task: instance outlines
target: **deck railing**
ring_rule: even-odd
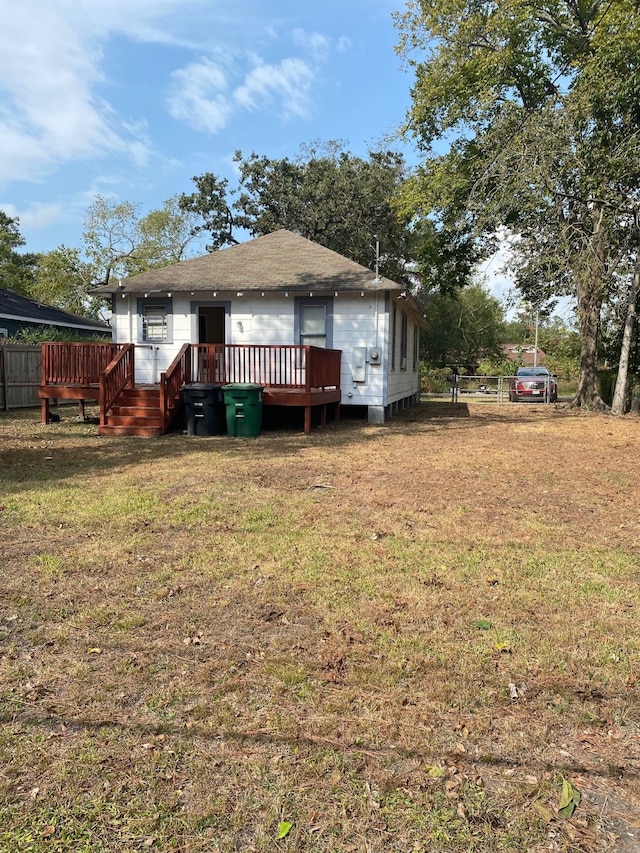
[[[269,387],[309,391],[313,389],[340,387],[340,371],[341,351],[301,345],[247,345],[193,344],[192,349],[192,381],[220,384],[235,383],[254,383]]]
[[[127,344],[122,347],[112,360],[102,372],[99,378],[100,426],[106,425],[108,413],[121,392],[125,387],[134,387],[135,363],[135,344]]]
[[[42,344],[41,386],[56,385],[95,385],[99,383],[100,374],[123,346],[122,344],[106,343],[73,343],[47,342]]]
[[[191,345],[185,343],[169,367],[160,375],[160,407],[165,428],[169,425],[176,406],[176,402],[179,398],[181,389],[184,384],[188,384],[191,380]]]

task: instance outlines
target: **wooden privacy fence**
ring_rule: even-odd
[[[9,344],[2,344],[0,348],[0,410],[38,406],[40,405],[38,390],[40,381],[41,367],[41,346],[36,346]]]

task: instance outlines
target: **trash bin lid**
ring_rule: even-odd
[[[221,388],[221,385],[212,383],[193,383],[189,384],[182,385],[182,389],[187,391],[194,390],[207,391]]]
[[[259,390],[263,390],[265,386],[261,385],[252,383],[232,383],[221,386],[223,390],[233,391],[234,390],[242,391]]]

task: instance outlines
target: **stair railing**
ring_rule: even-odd
[[[99,392],[100,426],[106,426],[109,412],[113,406],[121,392],[128,387],[133,388],[135,383],[134,379],[135,367],[134,361],[135,357],[135,344],[126,344],[109,363],[99,376]]]
[[[165,372],[161,373],[160,380],[160,409],[163,421],[163,432],[166,431],[176,411],[177,404],[180,399],[182,386],[190,382],[192,371],[191,345],[185,343]]]

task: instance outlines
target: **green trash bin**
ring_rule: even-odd
[[[263,386],[250,383],[237,383],[223,386],[224,401],[226,409],[227,431],[230,436],[239,437],[254,437],[260,435],[262,419],[262,408]]]

